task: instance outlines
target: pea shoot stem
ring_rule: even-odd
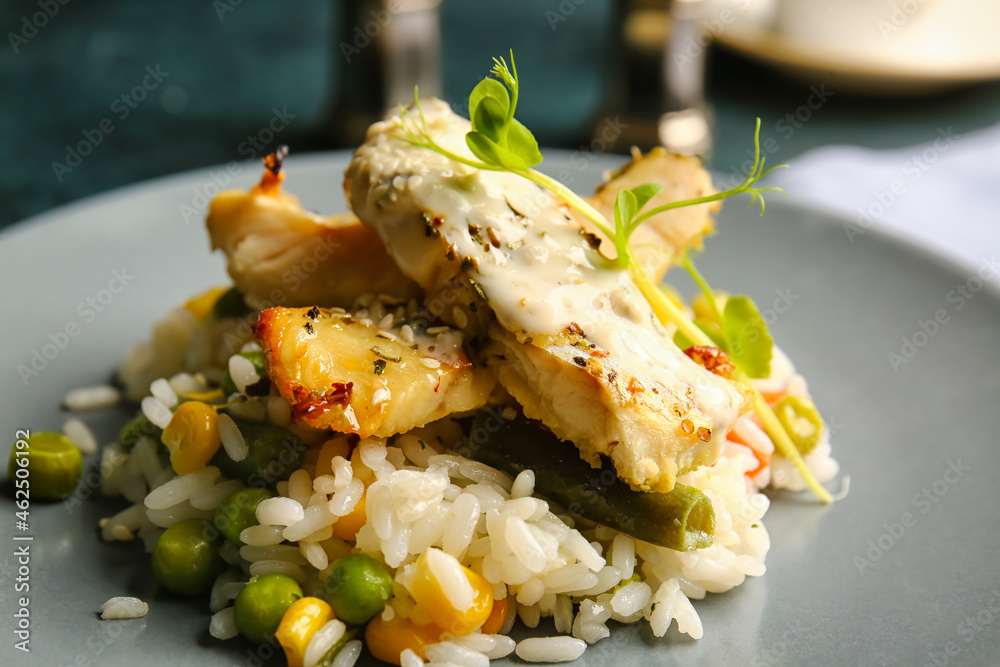
[[[691,259],[689,252],[684,252],[682,259],[682,265],[687,271],[697,285],[708,300],[717,323],[721,326],[723,322],[723,316],[718,306],[718,303],[714,292],[700,272],[696,267]]]
[[[604,236],[614,243],[618,254],[612,266],[630,270],[639,288],[662,324],[672,324],[696,345],[715,346],[714,342],[672,301],[661,291],[634,257],[628,238],[631,231],[654,216],[671,210],[723,200],[742,193],[751,194],[750,205],[759,200],[762,214],[766,208],[762,192],[780,191],[780,188],[755,188],[755,184],[773,170],[787,165],[781,164],[765,169],[765,158],[761,156],[759,139],[760,119],[756,121],[754,140],[754,162],[749,174],[738,186],[711,195],[667,203],[644,212],[628,222],[629,230],[620,230],[581,197],[560,182],[534,169],[515,169],[468,159],[441,146],[432,137],[421,107],[418,93],[415,89],[415,104],[420,120],[416,120],[400,105],[402,139],[413,145],[434,151],[456,162],[479,170],[508,172],[516,174],[552,193],[596,226]],[[745,373],[738,369],[733,377],[750,388],[754,395],[754,407],[767,433],[780,453],[799,471],[807,485],[825,504],[833,501],[832,497],[812,475],[798,450],[773,411]],[[719,322],[724,321],[713,292],[685,251],[682,264],[708,299]],[[517,99],[517,87],[514,86],[509,112],[511,119]],[[506,80],[511,74],[497,62],[497,74]]]

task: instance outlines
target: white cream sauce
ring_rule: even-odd
[[[726,381],[697,365],[671,342],[628,272],[600,266],[600,259],[591,251],[577,224],[568,220],[559,201],[529,181],[508,172],[479,171],[453,162],[438,154],[412,146],[399,138],[399,118],[393,117],[371,127],[367,143],[357,153],[367,159],[372,178],[386,184],[385,190],[372,195],[387,198],[381,203],[389,212],[407,198],[406,208],[418,207],[441,220],[437,230],[445,242],[453,244],[458,258],[475,258],[479,265],[468,273],[481,285],[500,324],[519,337],[560,334],[574,322],[582,328],[588,340],[613,355],[637,374],[685,396],[688,386],[694,389],[691,399],[712,422],[713,437],[722,437],[739,415],[739,397]],[[402,271],[426,286],[443,268],[439,240],[426,238],[423,224],[389,215],[375,222]],[[423,102],[425,117],[434,139],[456,154],[475,159],[464,143],[469,122],[455,115],[444,102],[430,100]]]

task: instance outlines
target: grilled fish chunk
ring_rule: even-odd
[[[332,306],[349,307],[363,293],[413,293],[413,285],[397,268],[387,254],[377,234],[350,213],[324,217],[303,210],[296,197],[280,191],[278,185],[264,182],[248,191],[230,190],[222,192],[212,200],[206,222],[213,249],[221,249],[227,257],[227,270],[237,286],[259,308],[275,305],[294,306]]]
[[[631,160],[612,174],[587,201],[609,220],[614,220],[614,207],[617,196],[623,189],[631,189],[646,183],[654,183],[662,186],[662,190],[649,201],[646,211],[672,202],[714,194],[710,176],[696,158],[671,153],[661,148],[656,148],[644,155],[634,147]],[[712,232],[714,225],[712,213],[717,212],[722,205],[717,202],[672,210],[653,216],[635,231],[631,238],[631,243],[638,259],[652,278],[658,281],[669,267],[674,255],[693,245],[700,246],[702,237]],[[601,250],[614,256],[613,244],[605,239]],[[591,224],[580,216],[576,216],[586,227]]]
[[[693,466],[714,461],[728,429],[748,406],[745,394],[737,384],[708,372],[677,349],[627,271],[612,269],[590,246],[583,229],[550,194],[514,174],[470,169],[428,150],[417,148],[399,138],[400,118],[394,117],[372,126],[366,141],[357,151],[345,175],[345,188],[353,210],[363,222],[377,229],[398,267],[432,295],[451,285],[463,286],[479,313],[490,311],[496,320],[483,335],[487,340],[483,353],[503,386],[520,402],[527,415],[540,420],[561,438],[573,441],[586,461],[597,466],[601,455],[611,456],[619,476],[638,490],[669,491],[677,474]],[[470,126],[441,102],[426,101],[423,113],[436,140],[454,153],[469,155],[463,139]],[[441,315],[460,327],[483,322],[468,316],[463,307]]]
[[[281,396],[291,404],[293,419],[317,428],[328,428],[341,432],[386,437],[418,427],[451,414],[473,410],[484,406],[496,382],[487,368],[474,368],[460,347],[460,333],[452,331],[435,335],[417,334],[412,344],[401,340],[398,328],[393,332],[360,321],[345,313],[319,308],[277,308],[261,311],[255,332],[264,350],[267,372]]]

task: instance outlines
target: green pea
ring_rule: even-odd
[[[119,442],[122,448],[126,452],[131,452],[141,437],[148,437],[159,443],[163,430],[154,424],[146,417],[142,414],[140,414],[122,428],[119,437]]]
[[[213,306],[212,313],[215,317],[220,319],[227,318],[236,318],[250,313],[251,309],[247,305],[243,293],[235,287],[232,287],[219,297]]]
[[[774,410],[775,414],[801,455],[806,456],[820,443],[823,430],[823,422],[818,410],[809,398],[794,396],[786,396],[776,404]]]
[[[219,554],[218,532],[210,522],[200,518],[191,518],[177,523],[167,529],[159,538],[152,554],[152,569],[155,579],[167,590],[181,595],[196,596],[209,592],[215,580],[227,566]]]
[[[253,422],[233,417],[248,447],[248,454],[242,461],[234,462],[221,447],[211,461],[211,465],[217,466],[225,477],[243,480],[248,486],[257,487],[272,486],[279,481],[285,480],[299,467],[306,448],[303,442],[296,436],[287,430],[272,424],[260,422]]]
[[[242,489],[226,497],[215,510],[214,524],[222,533],[225,537],[238,546],[244,546],[239,534],[246,528],[259,524],[255,514],[258,504],[263,500],[274,496],[268,489],[250,487]]]
[[[251,351],[249,352],[244,352],[239,355],[251,361],[258,376],[263,379],[267,377],[264,353],[260,351]],[[238,391],[238,390],[227,368],[227,369],[220,383],[220,387],[226,397]],[[248,386],[247,390],[252,391]]]
[[[81,453],[74,443],[61,433],[49,432],[37,432],[16,441],[15,445],[11,450],[8,466],[8,477],[12,480],[28,480],[30,497],[45,500],[57,500],[72,493],[79,482],[83,469]],[[15,481],[19,488],[24,488],[22,483]]]
[[[295,580],[285,575],[272,574],[252,578],[240,592],[234,603],[235,622],[241,634],[253,643],[262,644],[274,641],[274,635],[285,612],[292,603],[303,596],[303,591]]]
[[[345,557],[338,561],[324,585],[323,597],[331,606],[337,618],[349,624],[362,624],[367,622],[383,609],[393,592],[392,576],[384,565],[375,559],[363,554],[356,554]]]

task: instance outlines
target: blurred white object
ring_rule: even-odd
[[[774,27],[778,32],[826,50],[835,50],[852,59],[872,59],[882,62],[904,63],[917,67],[936,69],[959,63],[1000,58],[995,41],[997,28],[1000,23],[1000,3],[995,0],[779,0]]]
[[[958,136],[946,125],[928,132],[928,143],[896,150],[873,150],[850,146],[833,146],[817,149],[791,161],[790,168],[778,170],[768,179],[768,184],[783,187],[789,198],[845,215],[845,243],[864,243],[865,235],[874,230],[886,231],[934,248],[970,265],[977,266],[995,256],[1000,247],[1000,227],[996,223],[1000,202],[1000,190],[995,186],[1000,180],[1000,125]]]
[[[690,48],[699,44],[701,39],[708,39],[706,26],[708,3],[704,0],[674,0],[670,8],[672,28],[667,35],[663,50],[661,74],[665,93],[666,111],[659,119],[657,129],[660,143],[670,151],[687,155],[706,155],[711,147],[711,135],[704,96],[705,72],[705,48]]]
[[[723,27],[731,23],[760,28],[770,28],[774,23],[779,0],[706,0],[705,20],[711,32],[713,20]]]

